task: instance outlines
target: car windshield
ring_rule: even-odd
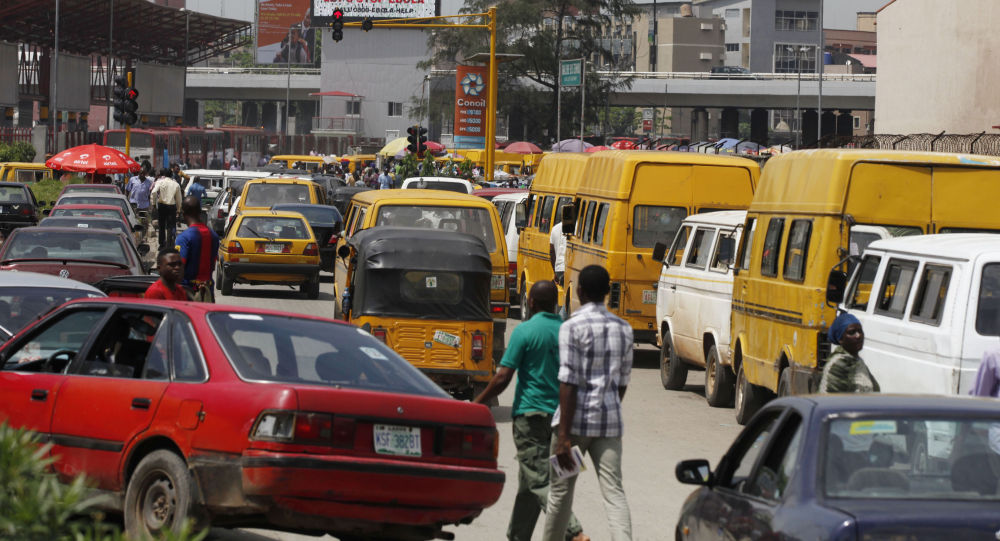
[[[107,205],[112,206],[117,206],[127,213],[129,207],[127,201],[122,198],[105,197],[98,195],[87,195],[81,193],[69,196],[65,196],[57,202],[58,205],[69,204]]]
[[[385,205],[380,208],[378,217],[375,225],[386,225],[450,230],[473,235],[483,240],[489,252],[495,251],[496,245],[490,212],[485,208],[477,207],[406,205]]]
[[[0,186],[0,203],[26,203],[31,202],[24,187],[18,186]]]
[[[322,205],[310,205],[308,206],[296,206],[280,208],[272,207],[273,210],[279,210],[297,212],[305,216],[307,220],[310,224],[332,224],[341,220],[340,212],[334,207]]]
[[[41,226],[66,227],[75,227],[83,229],[106,229],[128,233],[124,225],[120,220],[102,219],[98,219],[86,217],[60,216],[44,218],[38,225]]]
[[[88,297],[95,298],[105,296],[97,292],[80,289],[49,287],[0,287],[0,325],[12,333],[15,333],[51,309],[73,299]]]
[[[825,457],[825,494],[833,498],[881,499],[991,500],[1000,500],[995,473],[1000,465],[1000,413],[991,418],[965,418],[959,419],[904,417],[833,419],[828,424],[829,435]]]
[[[231,363],[243,379],[274,382],[299,383],[342,388],[402,393],[438,397],[448,396],[444,391],[404,359],[365,331],[352,326],[295,317],[244,313],[215,312],[208,315],[208,321]]]
[[[255,183],[248,186],[244,207],[259,207],[270,208],[273,204],[288,203],[310,203],[309,186],[304,184],[262,183]]]
[[[309,239],[309,228],[302,220],[298,218],[263,216],[248,216],[243,219],[237,232],[237,237],[244,238],[294,239]]]
[[[85,231],[74,232],[62,231],[20,229],[4,245],[3,260],[28,259],[62,259],[103,261],[120,264],[130,265],[119,236]]]
[[[56,217],[63,216],[76,216],[85,217],[89,216],[104,217],[112,217],[121,220],[121,212],[114,209],[71,209],[56,207],[52,209],[50,216]]]

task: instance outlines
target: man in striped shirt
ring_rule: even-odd
[[[630,512],[622,485],[621,462],[623,427],[621,405],[629,380],[633,357],[633,332],[628,323],[607,311],[603,303],[610,290],[610,278],[606,269],[597,265],[590,265],[581,270],[577,280],[577,293],[581,306],[560,328],[559,339],[560,365],[558,376],[560,384],[560,404],[553,420],[554,431],[552,449],[563,469],[572,469],[571,447],[577,445],[583,454],[589,454],[597,474],[605,504],[612,541],[631,541],[631,525]],[[551,473],[543,541],[560,541],[565,533],[571,512],[576,476],[559,479]]]

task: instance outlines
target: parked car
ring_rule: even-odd
[[[336,321],[297,314],[203,303],[110,299],[76,300],[57,309],[0,348],[0,421],[35,431],[52,443],[53,470],[64,480],[84,473],[99,491],[112,495],[103,504],[122,513],[129,538],[156,537],[192,518],[199,525],[254,526],[363,539],[429,539],[444,535],[443,526],[469,522],[499,498],[505,477],[496,464],[497,430],[487,407],[455,401],[393,351],[366,332]]]
[[[13,182],[29,184],[51,178],[53,177],[52,170],[42,163],[24,162],[0,162],[0,181]]]
[[[104,293],[89,285],[75,280],[31,272],[18,272],[0,271],[0,342],[5,341],[50,310],[70,300],[81,298],[105,297]]]
[[[71,193],[67,195],[60,196],[56,201],[55,206],[78,204],[115,205],[120,207],[128,220],[129,224],[134,228],[137,226],[141,226],[141,222],[126,196],[120,194],[104,193],[84,193]]]
[[[45,202],[38,202],[33,193],[25,184],[17,183],[0,182],[0,231],[7,232],[15,228],[36,225],[38,221],[38,209]]]
[[[966,234],[942,234],[895,238],[876,241],[868,246],[853,273],[846,297],[839,308],[859,318],[865,333],[865,343],[862,355],[883,392],[943,394],[967,394],[973,386],[978,368],[985,351],[996,347],[1000,333],[1000,237],[991,233],[970,233]],[[834,293],[831,301],[841,301]]]
[[[405,179],[401,185],[401,189],[423,189],[442,190],[468,194],[472,194],[475,189],[473,183],[463,179],[448,177],[431,177],[414,177]]]
[[[149,251],[149,245],[140,245],[138,250],[126,235],[117,231],[56,227],[29,227],[15,230],[0,248],[0,270],[30,271],[70,278],[92,285],[107,277],[128,274],[135,275],[146,274],[140,257]]]
[[[118,186],[113,184],[68,184],[59,192],[59,197],[69,194],[88,193],[122,194],[122,193]]]
[[[732,300],[733,264],[746,211],[718,211],[696,214],[685,218],[668,252],[666,243],[658,242],[654,245],[653,259],[663,263],[656,291],[656,318],[660,333],[660,377],[664,389],[680,390],[686,384],[689,366],[705,370],[705,397],[712,407],[725,407],[732,404],[735,391],[735,380],[730,349],[730,320]]]
[[[119,205],[107,204],[61,204],[47,211],[49,217],[65,218],[69,217],[90,218],[100,218],[121,220],[131,232],[130,236],[137,247],[143,241],[145,228],[140,224],[135,224],[130,221]]]
[[[700,485],[683,503],[674,538],[687,541],[729,539],[887,539],[902,535],[908,539],[994,539],[1000,526],[997,470],[990,466],[1000,460],[1000,411],[995,400],[965,397],[842,394],[788,397],[769,402],[753,417],[712,472],[708,460],[685,460],[676,465],[676,477],[682,483]]]
[[[336,255],[337,245],[343,229],[343,218],[340,212],[335,207],[326,205],[296,204],[278,204],[272,206],[271,210],[277,211],[296,212],[304,216],[319,247],[321,265],[322,269],[330,272],[334,272],[334,259]]]
[[[61,216],[50,216],[43,219],[38,223],[39,226],[50,227],[70,227],[84,229],[98,229],[118,231],[125,233],[128,238],[134,242],[136,239],[129,227],[128,224],[117,218],[113,217],[81,216],[72,216],[65,215]]]

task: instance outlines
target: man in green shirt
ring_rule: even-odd
[[[514,441],[519,465],[519,484],[507,534],[510,541],[530,541],[540,512],[544,509],[548,498],[549,478],[549,459],[552,431],[552,417],[559,405],[559,357],[558,336],[562,320],[556,313],[558,290],[553,281],[541,281],[535,283],[529,292],[528,307],[532,317],[517,326],[512,333],[497,373],[474,402],[486,404],[505,390],[517,371],[518,377],[511,415]],[[572,516],[567,528],[566,539],[576,541],[589,541],[576,517]]]

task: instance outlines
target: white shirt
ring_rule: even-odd
[[[554,246],[555,250],[555,263],[554,268],[555,272],[564,272],[565,268],[565,260],[566,240],[563,234],[562,221],[552,227],[550,233],[550,245]]]

